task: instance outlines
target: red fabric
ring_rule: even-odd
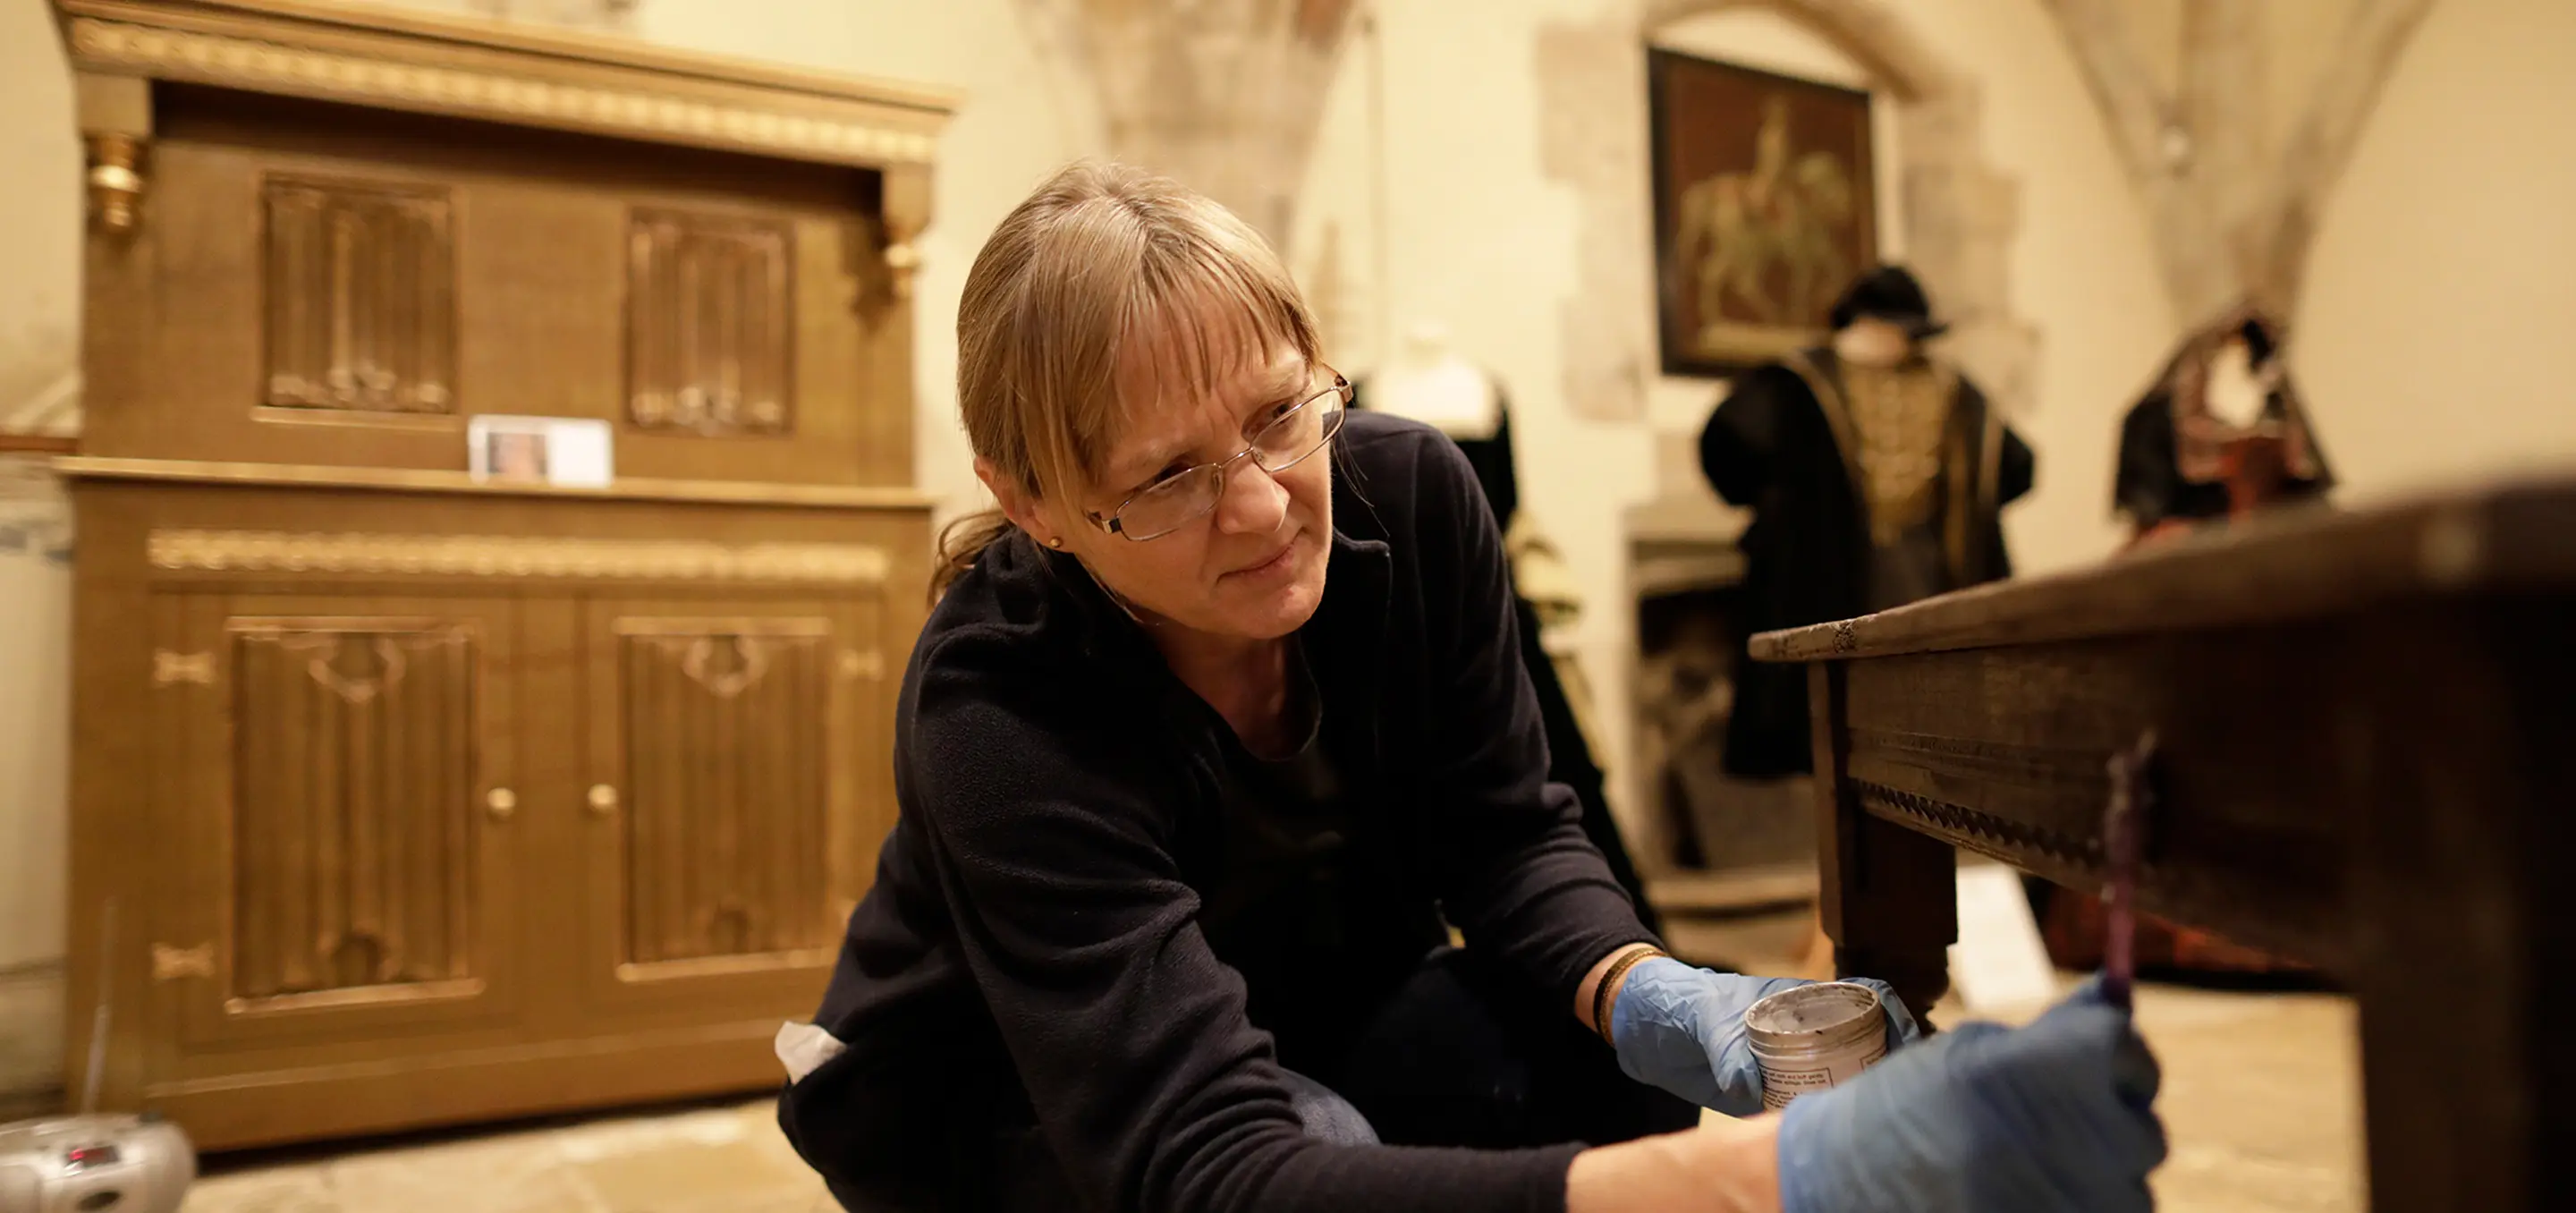
[[[2134,941],[2136,963],[2140,969],[2249,973],[2305,973],[2315,971],[2303,962],[2230,942],[2217,935],[2141,914],[2137,920]],[[2081,971],[2100,967],[2104,954],[2106,909],[2099,899],[2057,889],[2049,899],[2043,923],[2043,939],[2052,962],[2060,968]]]

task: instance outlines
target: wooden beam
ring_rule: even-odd
[[[0,433],[0,454],[27,454],[68,455],[76,452],[78,443],[77,437],[31,434]]]

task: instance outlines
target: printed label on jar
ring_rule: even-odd
[[[1799,1095],[1831,1088],[1851,1079],[1884,1057],[1886,1051],[1883,1039],[1870,1044],[1865,1052],[1836,1059],[1802,1059],[1797,1063],[1762,1062],[1760,1066],[1764,1086],[1762,1103],[1765,1112],[1781,1110]]]

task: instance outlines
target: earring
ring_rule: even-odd
[[[1051,537],[1045,541],[1050,548],[1060,549],[1065,545],[1062,537]]]

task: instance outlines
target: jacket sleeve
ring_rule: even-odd
[[[926,825],[943,896],[965,964],[992,1014],[1049,1145],[1089,1207],[1137,1210],[1560,1210],[1570,1149],[1500,1153],[1332,1145],[1304,1136],[1266,1036],[1247,1021],[1241,978],[1215,958],[1197,924],[1198,897],[1180,876],[1165,833],[1182,775],[1136,775],[1158,769],[1085,703],[1081,681],[1032,669],[992,637],[959,632],[922,661],[902,768]]]
[[[1700,438],[1701,470],[1720,497],[1734,505],[1755,505],[1770,479],[1781,437],[1782,414],[1789,391],[1806,389],[1790,370],[1774,365],[1753,369],[1737,379],[1703,428]]]
[[[2136,532],[2143,533],[2174,514],[2181,484],[2177,463],[2176,442],[2172,428],[2169,394],[2159,388],[2133,406],[2124,417],[2116,464],[2113,504],[2115,513],[2126,517]]]
[[[1999,507],[2010,504],[2027,494],[2035,485],[2035,453],[2008,423],[2003,422],[1994,404],[1975,383],[1962,376],[1958,382],[1958,400],[1961,407],[1971,410],[1969,416],[1994,419],[1999,433],[1996,473],[1996,503]]]
[[[2002,430],[2001,449],[1998,461],[1998,505],[2009,504],[2028,494],[2034,486],[2036,455],[2030,446],[2008,425]]]
[[[1580,978],[1604,955],[1623,944],[1656,939],[1581,828],[1579,804],[1569,788],[1547,781],[1550,759],[1541,712],[1523,658],[1501,539],[1462,457],[1442,443],[1422,445],[1416,513],[1427,618],[1449,624],[1430,640],[1431,685],[1440,705],[1422,731],[1426,742],[1409,757],[1424,813],[1417,850],[1437,874],[1444,912],[1475,947],[1492,947],[1531,978],[1560,994],[1569,1015]]]
[[[1514,521],[1519,509],[1517,475],[1517,457],[1513,442],[1510,405],[1507,399],[1498,399],[1497,406],[1500,412],[1495,439],[1497,468],[1491,479],[1488,503],[1499,525],[1508,529]]]

